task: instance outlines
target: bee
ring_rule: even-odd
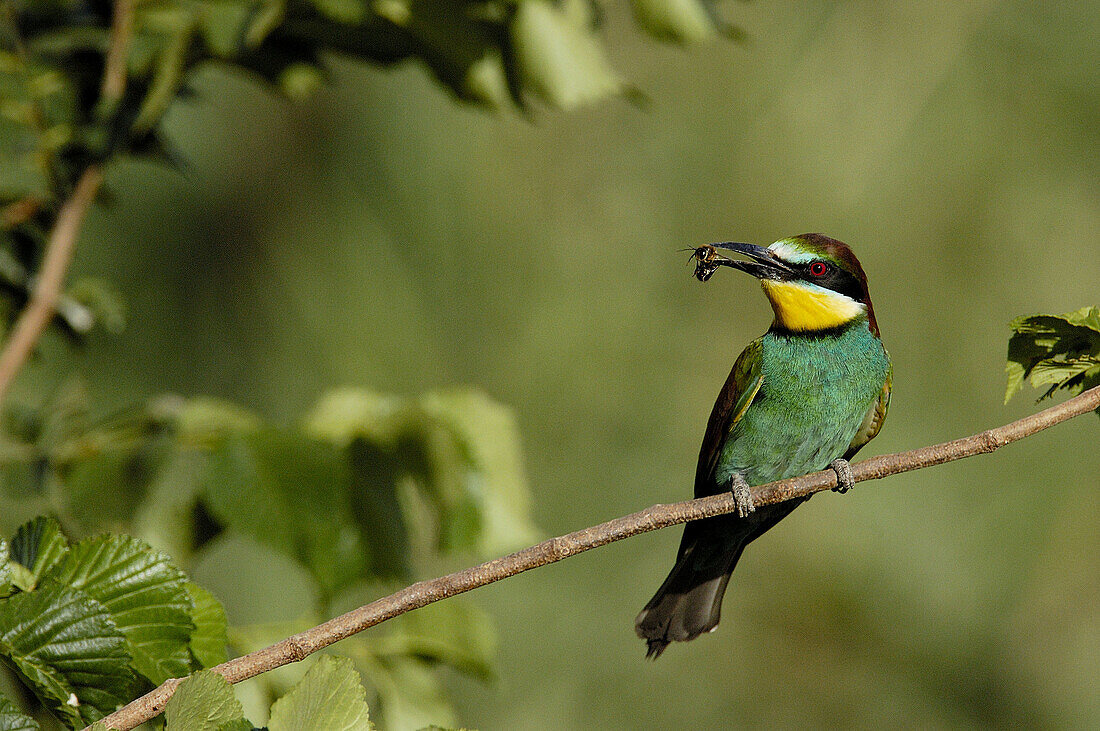
[[[692,253],[691,259],[696,260],[696,267],[693,275],[701,282],[706,282],[721,265],[719,261],[725,258],[718,254],[714,246],[707,244],[690,249]]]

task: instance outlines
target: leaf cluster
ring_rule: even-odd
[[[160,397],[134,409],[105,416],[93,415],[83,388],[73,385],[60,389],[47,403],[9,411],[0,447],[0,507],[5,493],[59,514],[78,535],[108,530],[134,533],[186,563],[198,558],[223,535],[243,537],[262,550],[296,562],[309,578],[314,610],[290,624],[237,626],[230,629],[231,645],[239,652],[252,651],[323,620],[345,605],[349,608],[386,593],[416,576],[416,561],[457,553],[487,557],[525,545],[534,539],[516,426],[510,411],[475,390],[451,390],[404,398],[360,389],[338,389],[324,396],[296,427],[276,426],[232,404],[203,398]],[[373,689],[388,727],[404,727],[455,719],[435,669],[442,664],[478,678],[490,678],[495,638],[487,616],[459,600],[389,623],[385,631],[344,644]],[[187,674],[184,657],[171,655],[171,625],[158,622],[143,660],[161,664],[160,679]],[[216,649],[202,634],[191,642],[191,651],[209,667]],[[290,685],[285,677],[262,680],[262,692],[270,699],[284,694]],[[206,606],[197,587],[188,586],[192,623],[197,625]],[[16,588],[35,584],[14,564]],[[69,552],[86,571],[93,556]]]
[[[53,519],[38,518],[21,526],[9,541],[0,540],[0,655],[49,710],[73,729],[85,726],[167,679],[211,666],[226,660],[226,617],[218,601],[174,566],[167,555],[132,537],[109,535],[91,537],[70,545]],[[8,700],[0,696],[0,728],[38,728]]]
[[[1100,307],[1092,306],[1061,315],[1036,315],[1017,318],[1010,325],[1013,331],[1008,347],[1006,402],[1028,382],[1035,388],[1047,387],[1040,400],[1050,397],[1059,389],[1074,395],[1100,384]]]
[[[315,729],[327,731],[372,731],[375,727],[371,721],[365,692],[353,663],[346,657],[323,655],[316,659],[300,681],[271,707],[269,720],[264,728],[270,731],[297,731],[301,729]],[[253,731],[253,724],[245,719],[244,711],[232,688],[221,676],[209,671],[200,671],[184,681],[167,704],[165,714],[167,731]],[[422,730],[446,731],[437,725]]]

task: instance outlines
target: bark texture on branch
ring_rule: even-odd
[[[420,582],[260,650],[212,668],[233,684],[301,659],[340,640],[414,609],[624,538],[689,521],[731,512],[737,507],[728,493],[650,508],[588,528],[551,539],[509,555],[435,579]],[[1100,409],[1100,387],[1093,388],[1067,401],[1011,423],[970,436],[901,453],[874,457],[851,466],[855,483],[880,478],[990,452],[1079,415]],[[837,475],[832,469],[751,488],[754,502],[757,506],[775,503],[837,487]],[[104,719],[109,728],[126,731],[160,714],[181,680],[173,678]]]

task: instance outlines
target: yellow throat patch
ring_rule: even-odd
[[[826,330],[844,325],[867,311],[863,304],[839,293],[796,282],[782,282],[764,279],[761,283],[765,293],[772,305],[778,323],[786,329],[794,331]]]

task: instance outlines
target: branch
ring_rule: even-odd
[[[230,660],[212,669],[233,684],[302,659],[340,640],[412,610],[500,580],[632,536],[686,522],[732,512],[736,508],[730,493],[665,505],[659,505],[585,529],[551,539],[512,554],[435,579],[419,582],[261,650]],[[1058,405],[1006,425],[955,440],[905,452],[871,458],[852,466],[853,478],[858,483],[991,452],[1003,446],[1100,407],[1100,385]],[[805,496],[838,486],[835,472],[828,470],[751,488],[755,505],[765,505]],[[127,731],[160,714],[182,679],[172,679],[103,719],[109,728]]]
[[[101,89],[101,98],[112,106],[122,99],[125,89],[127,78],[128,49],[133,32],[134,20],[134,0],[115,0],[111,32],[112,36],[105,60],[104,72]]]
[[[56,222],[50,235],[42,265],[29,301],[13,327],[0,355],[0,401],[2,401],[12,382],[30,355],[43,332],[53,317],[63,288],[65,276],[72,258],[81,225],[102,181],[102,174],[97,165],[86,169],[74,188],[73,193],[60,209]]]
[[[33,351],[42,334],[54,316],[82,223],[102,183],[102,171],[97,164],[86,168],[59,212],[48,241],[40,270],[30,299],[14,325],[0,353],[0,402],[2,402],[11,384]],[[106,56],[101,96],[109,104],[117,103],[124,93],[127,77],[127,53],[133,33],[133,0],[118,0],[115,5],[111,36]],[[17,28],[13,10],[5,2],[4,11],[13,28]],[[5,218],[19,211],[10,206],[3,211]],[[20,38],[16,35],[20,55],[26,55]]]

